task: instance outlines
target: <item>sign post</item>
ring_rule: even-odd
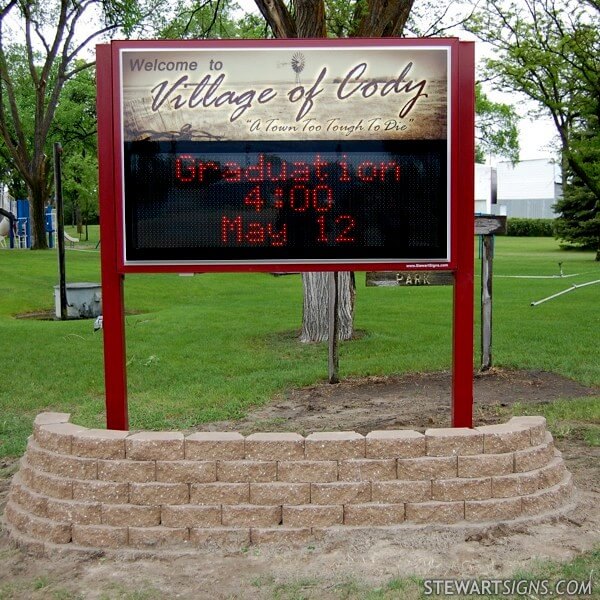
[[[127,273],[190,272],[393,270],[454,273],[453,396],[453,425],[472,425],[473,317],[473,160],[474,61],[473,44],[453,39],[389,39],[284,40],[128,41],[97,47],[102,260],[107,410],[109,428],[127,428],[123,278]]]

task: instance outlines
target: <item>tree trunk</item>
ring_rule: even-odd
[[[305,342],[322,342],[328,340],[329,332],[329,274],[322,272],[310,272],[303,274],[303,286],[304,294],[302,331],[300,341]],[[349,272],[340,272],[338,278],[338,316],[339,322],[338,339],[343,340],[351,339],[353,332],[353,318],[355,293],[354,274]]]
[[[76,204],[75,213],[76,211],[76,223],[78,236],[82,237],[83,229],[83,223],[81,211],[79,204]]]
[[[291,14],[283,0],[255,0],[258,7],[272,29],[274,35],[279,38],[292,37],[327,37],[324,0],[294,0],[295,15]],[[415,0],[367,0],[366,10],[356,11],[355,17],[357,21],[351,29],[354,35],[366,37],[391,36],[400,36]],[[301,342],[315,342],[328,340],[328,277],[326,273],[308,273],[303,276],[304,300]],[[339,337],[343,340],[351,339],[353,330],[353,317],[355,290],[353,273],[339,273]]]
[[[46,201],[45,185],[41,189],[37,186],[29,188],[29,196],[31,227],[31,249],[38,250],[48,248],[48,242],[46,232],[45,199]]]
[[[326,341],[329,337],[329,274],[321,272],[312,272],[303,275],[303,291],[304,297],[302,330],[300,341],[307,343]],[[324,0],[296,0],[296,16],[295,20],[298,38],[312,37],[327,37]],[[341,341],[351,339],[353,332],[353,321],[355,290],[353,274],[345,272],[338,275],[338,336]]]
[[[327,37],[325,17],[325,8],[323,0],[296,0],[296,26],[298,37],[303,38],[316,37],[320,38]]]

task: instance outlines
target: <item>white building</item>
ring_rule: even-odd
[[[505,214],[509,217],[534,218],[553,218],[557,216],[552,207],[562,195],[561,171],[559,165],[549,159],[535,159],[518,162],[514,165],[509,161],[501,162],[495,167],[476,165],[475,197],[475,211],[499,214]],[[499,207],[504,206],[504,211]]]
[[[495,167],[480,164],[476,164],[475,169],[475,213],[484,214],[492,214],[493,207],[497,206],[497,172]]]

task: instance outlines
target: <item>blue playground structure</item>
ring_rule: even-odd
[[[9,238],[9,248],[31,248],[31,223],[30,208],[28,200],[17,200],[10,202],[11,206],[9,211],[4,210],[0,218],[0,222],[4,220],[9,222],[0,233],[0,237],[5,237]],[[48,237],[48,246],[53,249],[55,243],[56,221],[56,213],[52,206],[48,205],[45,211],[45,230]]]

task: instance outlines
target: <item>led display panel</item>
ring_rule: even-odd
[[[123,46],[118,55],[120,89],[119,99],[123,264],[176,265],[389,264],[425,261],[447,265],[451,259],[450,144],[450,83],[451,45],[320,46],[236,48],[212,43],[191,48]]]

